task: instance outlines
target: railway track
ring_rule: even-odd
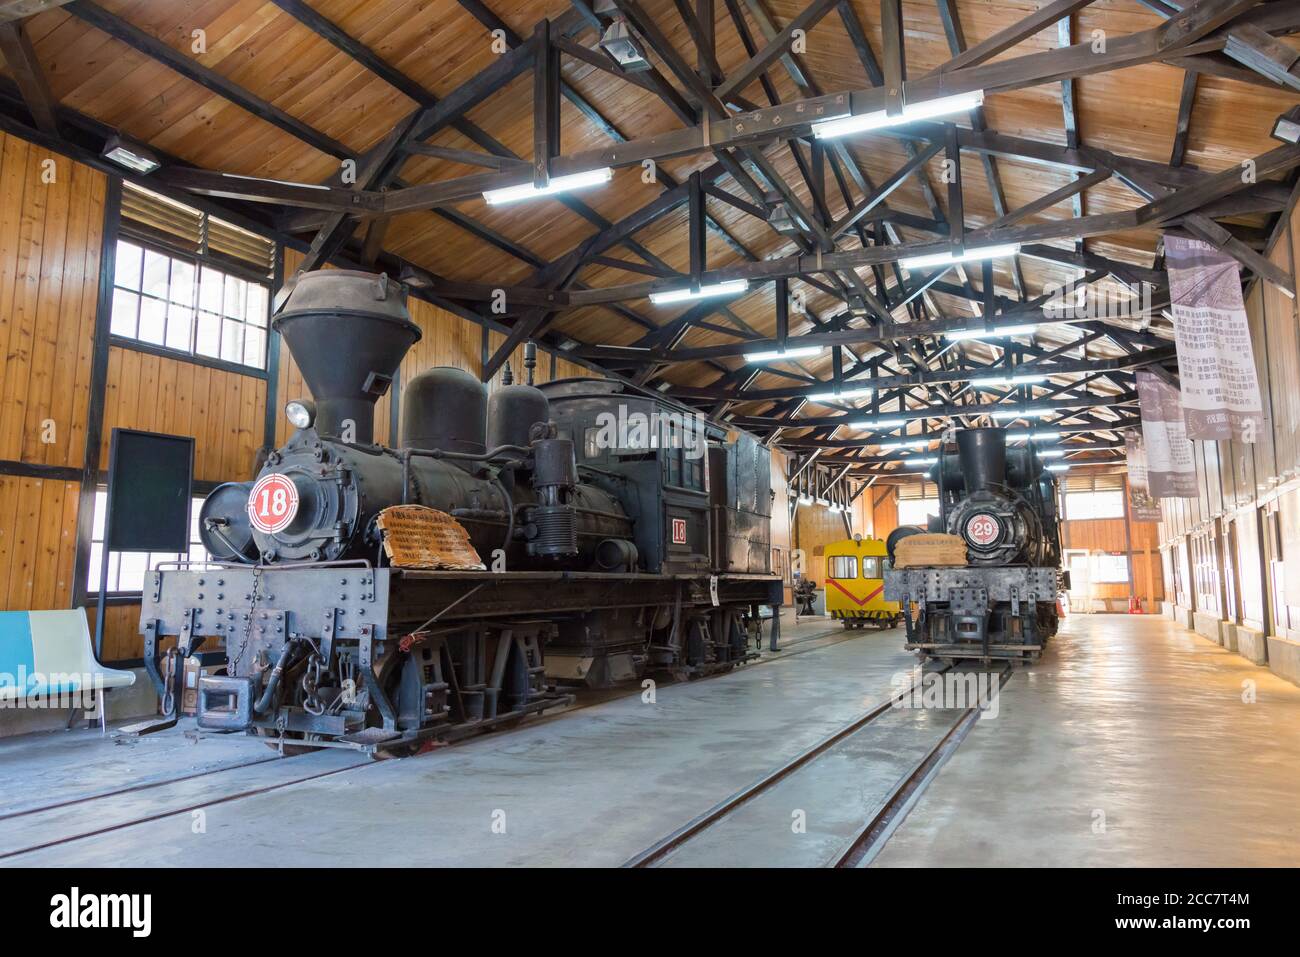
[[[915,689],[915,685],[886,699],[756,781],[715,805],[624,863],[623,867],[638,868],[659,866],[714,826],[728,819],[782,782],[808,770],[816,761],[858,735],[867,732],[877,719],[893,710],[895,704]],[[827,865],[835,867],[860,867],[870,863],[944,763],[957,748],[979,718],[980,708],[976,706],[960,709],[946,730],[900,778],[871,817]],[[1009,667],[997,672],[999,688],[1006,683],[1014,670]],[[943,674],[953,671],[955,666],[945,665],[926,674]]]
[[[249,741],[250,760],[61,800],[0,814],[0,861],[180,814],[186,814],[377,764],[373,760],[335,749],[293,756],[270,755]],[[602,696],[529,723],[556,720],[616,698],[641,693],[639,686],[618,695]],[[841,638],[765,660],[773,661],[821,650],[849,639]],[[804,636],[787,643],[787,647],[839,634],[839,628]]]

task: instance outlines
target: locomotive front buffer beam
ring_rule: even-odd
[[[906,649],[919,651],[934,657],[977,657],[988,661],[1001,658],[1021,659],[1040,653],[1049,634],[1039,634],[1040,606],[1047,605],[1053,615],[1062,577],[1056,568],[1015,566],[991,567],[968,566],[893,569],[885,574],[885,599],[902,603],[907,633]],[[1013,622],[1018,623],[1019,633],[1013,633]]]
[[[384,728],[394,730],[397,716],[391,700],[375,685],[372,664],[384,654],[388,628],[389,569],[375,569],[364,561],[305,565],[257,566],[212,563],[196,568],[186,563],[166,563],[148,574],[142,599],[141,630],[144,637],[144,666],[163,703],[164,720],[136,731],[143,734],[175,725],[179,715],[186,659],[197,655],[203,665],[227,664],[228,676],[202,676],[198,689],[199,727],[212,730],[249,730],[268,722],[274,729],[339,735],[349,719],[361,720],[344,707],[334,714],[280,713],[264,721],[258,715],[268,711],[258,687],[275,677],[274,667],[292,645],[307,647],[325,663],[337,662],[342,655],[355,663],[358,682],[382,715]]]

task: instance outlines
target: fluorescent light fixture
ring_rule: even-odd
[[[832,392],[821,392],[808,395],[807,399],[814,402],[835,401],[840,401],[868,397],[874,392],[873,388],[846,389],[838,393]]]
[[[797,502],[801,505],[810,506],[814,503],[814,499],[810,496],[806,495],[800,495]]]
[[[912,439],[874,443],[883,449],[928,449],[933,439],[928,437],[919,439]]]
[[[909,458],[903,460],[903,464],[907,466],[929,466],[938,463],[938,457],[915,457]]]
[[[747,280],[733,280],[725,282],[701,286],[699,290],[692,290],[688,287],[661,292],[654,293],[650,295],[651,302],[657,305],[734,294],[745,291],[748,287]]]
[[[1023,324],[1021,325],[1012,325],[990,329],[970,329],[947,332],[943,333],[943,337],[951,341],[978,340],[1014,335],[1035,334],[1039,329],[1039,324]]]
[[[1023,418],[1042,418],[1051,414],[1052,410],[1046,407],[1029,407],[1022,409],[1010,409],[991,412],[991,417],[996,420],[1013,420]]]
[[[742,356],[746,361],[752,363],[774,361],[818,355],[823,351],[824,346],[804,346],[780,350],[746,353]]]
[[[870,419],[860,420],[849,423],[850,428],[867,429],[887,430],[904,426],[909,420],[902,418],[884,418],[882,419]]]
[[[861,114],[837,117],[813,124],[811,130],[816,138],[831,138],[909,123],[914,121],[967,111],[982,106],[984,99],[983,90],[906,104],[900,114],[890,115],[884,110]]]
[[[490,205],[502,205],[523,200],[600,185],[609,182],[612,177],[612,168],[604,168],[551,178],[546,186],[540,187],[531,182],[494,190],[484,191],[483,198]]]
[[[114,134],[105,144],[102,155],[121,166],[141,174],[148,174],[159,168],[162,164],[153,153],[141,145],[126,140]]]
[[[950,251],[900,259],[899,264],[902,268],[913,269],[936,266],[947,266],[969,261],[1006,257],[1016,254],[1020,248],[1020,243],[1013,243],[979,248],[967,248],[958,252]]]
[[[1062,458],[1067,453],[1063,450],[1059,449],[1046,449],[1044,450],[1040,450],[1036,453],[1040,459],[1047,459]]]
[[[1056,463],[1045,466],[1046,470],[1054,472],[1061,472],[1069,470],[1071,466],[1069,463]]]
[[[837,502],[833,502],[828,505],[828,509],[832,512],[841,512],[844,510],[842,505]]]
[[[1300,143],[1300,109],[1294,108],[1278,116],[1271,133],[1272,137],[1282,142],[1294,144]]]
[[[1048,377],[1044,375],[1013,375],[1009,376],[990,376],[973,378],[969,381],[971,386],[1004,386],[1041,383],[1046,381]]]
[[[1062,433],[1058,430],[1052,430],[1024,430],[1013,432],[1008,432],[1006,437],[1014,439],[1030,439],[1039,441],[1044,440],[1060,438]]]

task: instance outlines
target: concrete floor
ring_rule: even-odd
[[[1160,616],[1071,616],[1040,664],[1004,687],[996,720],[980,720],[876,859],[875,866],[1295,866],[1300,863],[1300,820],[1295,811],[1300,792],[1300,688]]]
[[[123,746],[75,732],[0,742],[0,864],[17,865],[422,865],[616,866],[886,698],[893,678],[913,665],[898,632],[841,634],[825,619],[784,626],[788,652],[774,660],[706,681],[658,687],[654,704],[630,695],[411,759],[371,763],[340,751],[264,761],[272,753],[244,737],[206,737],[194,742],[175,732]],[[1072,617],[1042,663],[1014,677],[1003,690],[998,716],[978,722],[876,860],[875,865],[1293,864],[1300,860],[1300,834],[1291,811],[1300,788],[1300,689],[1162,618]],[[951,712],[888,713],[855,736],[664,861],[673,865],[816,865],[829,860],[951,721]],[[100,797],[47,810],[31,810],[91,793]],[[1243,681],[1255,682],[1256,703],[1242,703]],[[806,833],[790,829],[794,810],[807,815]]]

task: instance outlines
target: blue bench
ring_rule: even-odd
[[[86,614],[80,609],[42,611],[0,611],[0,705],[12,708],[17,701],[40,698],[78,702],[67,707],[82,709],[92,696],[98,699],[101,730],[106,728],[105,710],[100,692],[134,684],[134,672],[106,668],[95,659]]]

